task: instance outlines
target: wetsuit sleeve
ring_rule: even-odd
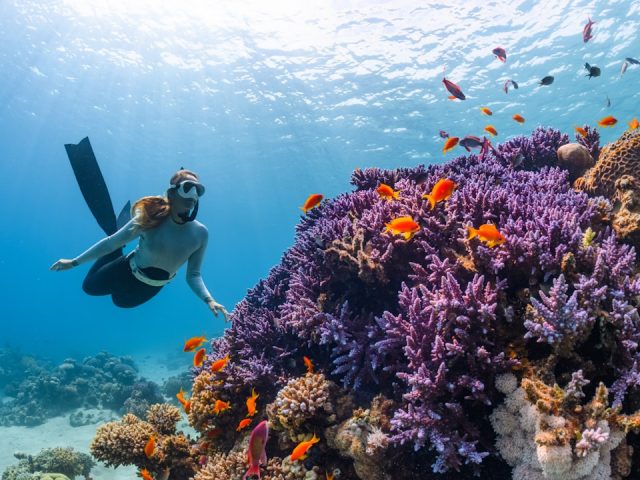
[[[205,285],[201,275],[201,269],[208,241],[208,233],[205,228],[202,244],[189,258],[186,275],[188,284],[194,293],[205,302],[212,300],[213,298]]]
[[[116,250],[122,247],[139,236],[140,234],[140,228],[132,219],[120,229],[113,234],[100,240],[80,255],[73,259],[79,264],[84,263],[99,258]]]

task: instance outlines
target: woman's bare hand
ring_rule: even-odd
[[[77,265],[72,259],[61,259],[57,261],[50,267],[51,272],[52,271],[59,271],[71,269]]]

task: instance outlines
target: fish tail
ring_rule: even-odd
[[[413,235],[413,233],[411,232],[405,232],[403,235],[403,236],[405,239],[406,240],[410,240]]]
[[[423,196],[423,198],[429,201],[431,208],[432,211],[435,207],[435,201],[432,195],[431,194],[427,194]]]
[[[243,477],[243,480],[246,480],[248,476],[257,475],[260,477],[260,470],[259,465],[251,465]]]
[[[478,230],[472,227],[467,227],[468,231],[468,235],[467,240],[471,240],[472,239],[478,235]]]
[[[396,201],[399,197],[399,191],[394,191],[393,195],[392,195],[395,200],[396,198]]]
[[[307,213],[307,209],[304,207],[299,207],[305,214]]]

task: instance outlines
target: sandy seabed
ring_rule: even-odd
[[[33,427],[18,426],[6,427],[0,427],[0,474],[9,466],[20,462],[14,456],[15,451],[34,455],[39,453],[42,449],[57,447],[71,447],[80,452],[89,453],[89,445],[99,425],[103,423],[121,418],[121,416],[111,410],[81,409],[84,413],[92,413],[103,420],[96,423],[78,427],[72,427],[69,422],[69,417],[73,412],[65,415],[49,419],[46,423]],[[168,377],[181,373],[188,365],[181,369],[170,369],[154,358],[147,356],[143,358],[134,358],[140,375],[161,385]],[[123,466],[116,468],[108,468],[98,462],[91,472],[92,478],[96,480],[120,480],[137,478],[137,469],[132,466]],[[194,433],[186,421],[186,416],[178,425],[178,429],[188,434]]]

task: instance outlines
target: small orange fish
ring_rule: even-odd
[[[494,126],[490,125],[487,125],[484,129],[484,130],[493,136],[497,136],[498,134],[498,133]]]
[[[525,119],[519,114],[514,114],[512,118],[517,122],[523,124],[521,123],[525,123]]]
[[[307,369],[307,373],[313,373],[314,369],[313,363],[312,363],[311,359],[305,356],[303,356],[303,361]]]
[[[185,392],[184,391],[181,386],[179,393],[178,391],[177,395],[176,393],[176,397],[183,407],[187,401],[184,397]]]
[[[320,440],[314,433],[311,439],[306,441],[301,441],[294,449],[290,457],[290,461],[294,461],[299,459],[303,460],[306,458],[308,450],[316,443],[318,443]]]
[[[236,431],[240,431],[245,428],[251,423],[252,419],[250,418],[246,418],[242,420],[241,420],[238,425],[236,429]]]
[[[147,458],[151,458],[155,452],[156,443],[155,440],[155,436],[151,435],[144,448],[144,452],[147,457]]]
[[[202,345],[202,343],[206,342],[206,338],[203,336],[199,337],[193,337],[187,340],[184,345],[184,352],[190,352],[194,350]]]
[[[602,127],[612,127],[617,123],[617,119],[614,117],[610,115],[603,118],[598,121],[597,124]]]
[[[471,227],[467,227],[468,231],[468,241],[477,236],[484,244],[485,242],[490,249],[505,242],[505,238],[498,230],[495,225],[491,224],[483,224],[477,229]]]
[[[447,98],[450,100],[455,100],[458,98],[452,95],[449,95]]]
[[[398,199],[399,195],[399,191],[395,191],[391,186],[382,183],[377,187],[376,191],[381,197],[387,200]]]
[[[194,356],[193,363],[194,367],[198,367],[202,366],[206,352],[206,348],[202,348],[198,350]]]
[[[424,194],[422,198],[430,201],[431,209],[434,209],[436,203],[449,199],[456,185],[452,180],[448,179],[440,179],[433,187],[430,194]]]
[[[637,118],[634,117],[632,121],[628,123],[630,131],[631,130],[639,129],[637,128],[640,127],[640,124]]]
[[[490,116],[492,115],[492,111],[487,107],[481,107],[480,109],[483,114]]]
[[[184,410],[187,415],[190,413],[191,401],[192,400],[187,400],[183,406]]]
[[[255,415],[256,411],[256,400],[259,396],[259,394],[256,394],[255,390],[253,387],[251,396],[246,399],[246,404],[248,412],[247,416],[251,416]]]
[[[139,476],[141,476],[143,480],[153,480],[153,478],[147,469],[141,469],[139,472]]]
[[[215,414],[219,414],[231,408],[231,406],[229,402],[227,402],[217,399],[215,402],[213,411]]]
[[[420,226],[409,216],[402,217],[398,217],[394,219],[390,222],[385,224],[386,228],[383,232],[391,232],[394,236],[399,234],[404,236],[405,240],[409,240],[414,234],[420,230]]]
[[[214,373],[220,372],[226,365],[230,359],[229,355],[227,354],[226,356],[213,362],[210,368],[210,371]]]
[[[301,208],[305,214],[310,210],[319,205],[323,198],[323,194],[311,194],[306,200],[304,204]]]
[[[334,475],[332,471],[332,473],[326,472],[325,471],[326,480],[334,480]]]
[[[587,136],[587,132],[584,128],[580,127],[575,127],[575,131],[583,137],[585,137]]]
[[[459,141],[459,137],[449,137],[445,142],[445,143],[442,150],[445,154],[452,149],[457,145]]]

